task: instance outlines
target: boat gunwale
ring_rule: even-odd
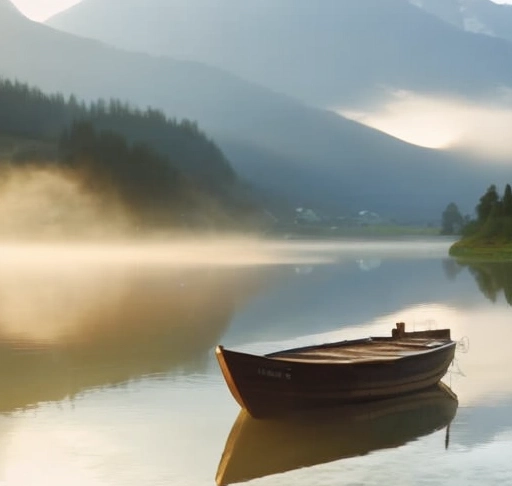
[[[345,340],[333,343],[327,343],[287,349],[262,355],[230,350],[225,351],[248,355],[256,358],[267,359],[274,361],[296,363],[302,363],[310,365],[349,365],[375,363],[390,363],[398,360],[413,359],[418,356],[422,356],[455,346],[457,343],[449,338],[432,338],[443,343],[438,346],[422,349],[418,346],[417,350],[410,354],[385,357],[381,356],[365,359],[308,359],[307,357],[287,358],[286,354],[333,348],[346,347],[353,345],[378,342],[400,343],[401,338],[387,337],[369,337],[365,338],[352,340]],[[405,339],[416,339],[412,336],[406,336]],[[422,336],[417,339],[427,339]],[[405,348],[407,344],[403,343]]]
[[[362,364],[381,364],[392,363],[397,361],[413,359],[453,347],[457,344],[452,341],[437,347],[416,352],[406,355],[398,355],[394,357],[378,357],[366,359],[338,360],[334,359],[324,360],[315,360],[296,358],[280,358],[269,355],[261,355],[243,352],[227,349],[221,346],[217,347],[223,350],[216,354],[225,353],[233,353],[250,357],[261,360],[272,362],[302,364],[310,366],[350,366]]]

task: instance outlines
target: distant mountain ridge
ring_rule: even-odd
[[[72,33],[100,40],[122,48],[200,62],[219,67],[251,81],[317,106],[361,106],[395,89],[473,97],[486,97],[498,86],[512,87],[512,46],[500,39],[468,33],[426,12],[445,11],[445,19],[460,3],[456,0],[418,0],[413,3],[424,5],[424,10],[413,5],[406,0],[324,0],[317,2],[306,0],[260,0],[256,1],[222,0],[84,0],[79,4],[49,19],[48,25]],[[469,6],[483,18],[492,17],[493,30],[498,30],[498,22],[502,16],[493,13],[509,11],[487,0],[464,0],[463,4]]]
[[[3,12],[8,13],[11,15],[15,15],[17,14],[21,16],[22,15],[14,5],[9,1],[11,0],[0,0],[0,12]]]
[[[250,183],[271,188],[295,205],[323,208],[335,213],[370,209],[401,220],[430,220],[438,218],[448,202],[455,200],[462,209],[473,203],[483,184],[499,179],[506,168],[496,169],[468,165],[464,159],[447,154],[413,146],[328,112],[307,107],[293,99],[245,81],[224,71],[203,64],[137,54],[110,47],[97,41],[76,37],[30,21],[17,14],[0,16],[0,76],[28,82],[47,92],[61,92],[66,96],[73,93],[81,98],[92,99],[114,97],[144,107],[149,105],[164,110],[167,116],[197,120],[201,128],[218,142],[238,174],[250,176]]]
[[[467,32],[479,33],[512,41],[512,5],[502,4],[497,4],[489,0],[410,0],[410,3]]]

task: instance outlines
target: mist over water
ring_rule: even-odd
[[[347,258],[352,259],[363,258],[366,253],[395,256],[422,255],[427,257],[446,252],[448,240],[426,241],[407,239],[400,241],[359,241],[355,239],[343,241],[269,239],[257,234],[253,236],[226,232],[191,230],[164,227],[152,230],[140,229],[127,210],[113,194],[99,194],[82,180],[78,172],[54,167],[34,167],[29,164],[16,168],[4,166],[0,171],[0,262],[4,268],[22,266],[31,268],[50,267],[53,271],[84,266],[138,265],[181,266],[243,266],[318,263],[327,263]]]
[[[408,239],[401,241],[373,241],[356,240],[324,242],[311,240],[296,241],[268,240],[256,238],[232,237],[218,237],[196,235],[188,238],[169,238],[161,237],[154,239],[70,242],[8,242],[0,243],[0,263],[5,270],[23,268],[35,271],[40,268],[58,272],[81,271],[90,272],[92,268],[104,271],[114,268],[145,268],[243,267],[285,265],[324,264],[347,261],[361,261],[363,266],[367,262],[381,258],[434,258],[445,254],[452,240],[444,239],[436,241]]]
[[[131,220],[127,211],[116,198],[114,194],[100,194],[91,187],[87,187],[78,172],[55,167],[34,166],[27,164],[20,167],[3,166],[0,170],[0,239],[33,240],[95,238],[127,234],[131,227]]]

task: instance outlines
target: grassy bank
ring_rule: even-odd
[[[456,257],[457,259],[472,260],[501,261],[512,261],[512,241],[502,238],[496,239],[467,238],[454,243],[450,248],[449,252],[450,256]]]

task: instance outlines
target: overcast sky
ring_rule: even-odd
[[[11,0],[26,16],[34,20],[42,21],[54,14],[71,6],[80,2],[80,0]],[[512,4],[512,0],[492,0],[498,3],[508,3]]]

